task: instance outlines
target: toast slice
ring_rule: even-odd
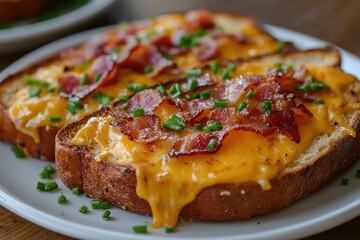
[[[55,57],[3,80],[0,85],[0,139],[22,147],[32,156],[47,159],[54,159],[54,136],[61,127],[97,110],[116,99],[119,93],[130,94],[145,86],[150,86],[165,80],[178,78],[183,74],[182,70],[191,67],[198,67],[212,60],[232,59],[253,56],[278,51],[288,51],[294,48],[283,44],[267,33],[252,19],[246,16],[221,13],[213,13],[202,9],[181,14],[169,14],[128,24],[122,24],[90,39],[80,46],[64,50]]]
[[[142,214],[152,214],[154,227],[177,224],[178,218],[206,221],[226,221],[243,219],[272,212],[286,206],[323,186],[352,164],[360,156],[360,107],[358,98],[360,83],[353,77],[334,67],[334,50],[312,50],[296,53],[264,56],[245,62],[229,65],[231,82],[222,80],[223,73],[213,67],[203,68],[201,77],[192,77],[169,82],[154,89],[148,89],[135,94],[127,101],[119,101],[61,129],[56,137],[56,165],[59,177],[68,188],[78,187],[89,197],[108,201],[116,206]]]

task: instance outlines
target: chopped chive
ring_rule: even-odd
[[[164,86],[162,85],[161,85],[156,88],[158,92],[166,96],[168,95],[168,94]]]
[[[182,92],[176,92],[176,93],[172,95],[172,99],[176,99],[178,97],[182,95]]]
[[[198,41],[199,38],[205,36],[206,34],[207,36],[209,32],[205,30],[201,29],[196,32],[192,34],[188,34],[184,35],[180,38],[180,46],[182,47],[191,48],[196,46],[199,44]]]
[[[94,83],[95,82],[98,82],[102,76],[100,73],[96,73],[93,78]]]
[[[319,98],[318,98],[314,100],[314,103],[318,105],[321,105],[325,103],[323,99]]]
[[[78,187],[74,187],[73,189],[72,187],[72,193],[75,195],[80,195],[80,191]]]
[[[177,92],[182,92],[180,85],[177,83],[173,85],[172,85],[169,90],[170,94],[175,94]]]
[[[61,121],[61,117],[56,115],[52,115],[54,116],[50,116],[49,119],[51,122],[60,122]]]
[[[148,85],[144,84],[140,86],[139,85],[134,83],[131,83],[127,85],[127,89],[130,91],[134,92],[138,92],[146,89],[148,87],[146,86]]]
[[[208,144],[207,147],[209,150],[214,150],[216,146],[217,142],[216,139],[211,139]]]
[[[62,194],[58,196],[58,203],[61,204],[65,203],[67,200],[66,196]]]
[[[165,58],[168,60],[173,60],[174,58],[174,56],[170,54],[165,54],[164,57]]]
[[[88,77],[89,77],[88,73],[84,73],[81,80],[80,84],[82,85],[86,85],[88,81]]]
[[[341,180],[341,185],[348,185],[349,183],[349,179],[345,178],[344,178],[342,179]]]
[[[122,93],[118,95],[118,99],[120,100],[127,101],[129,98],[130,97],[126,94],[124,93]]]
[[[200,93],[199,92],[194,94],[193,94],[192,98],[195,99],[200,98]]]
[[[88,207],[84,205],[83,205],[79,208],[79,212],[83,214],[84,214],[88,211]]]
[[[330,89],[330,87],[326,84],[322,82],[312,82],[311,87],[314,91],[320,91],[324,89],[325,88]]]
[[[223,127],[221,123],[217,121],[213,121],[209,120],[211,121],[207,121],[207,125],[202,129],[207,133],[214,131],[219,131],[223,129]]]
[[[92,209],[101,209],[101,201],[99,200],[92,200],[91,203]]]
[[[206,90],[199,92],[199,97],[202,99],[206,100],[210,98],[212,93],[216,90],[214,89],[210,89]]]
[[[245,101],[241,100],[238,105],[237,108],[238,111],[241,111],[247,107],[247,103]]]
[[[255,95],[256,94],[254,90],[250,90],[246,95],[247,100],[248,99],[252,99]]]
[[[55,91],[55,87],[51,87],[49,88],[48,89],[49,94],[50,93],[54,93]]]
[[[231,79],[231,76],[229,74],[229,70],[227,69],[222,69],[221,72],[221,77],[224,81],[225,80]]]
[[[45,187],[44,191],[50,191],[58,188],[58,183],[57,185],[56,181],[48,181],[46,182],[45,183]]]
[[[269,114],[272,112],[271,105],[271,104],[270,100],[266,99],[265,99],[261,105],[261,109],[264,113]]]
[[[101,202],[101,209],[106,210],[104,209],[109,209],[109,207],[110,207],[108,202]]]
[[[201,124],[197,123],[195,125],[194,123],[194,128],[199,131],[203,130],[202,129]]]
[[[111,53],[111,58],[115,60],[117,59],[119,54],[121,50],[121,48],[120,47],[116,47]]]
[[[217,73],[219,69],[218,64],[216,60],[212,60],[209,64],[212,72],[215,74]]]
[[[202,72],[201,69],[187,69],[189,70],[185,70],[185,76],[190,77],[200,77]]]
[[[175,227],[173,226],[166,226],[165,228],[165,232],[168,233],[173,233],[175,231]]]
[[[182,119],[175,115],[171,115],[163,124],[163,126],[165,129],[172,130],[177,132],[181,132],[186,126]]]
[[[25,156],[25,154],[22,149],[16,146],[12,146],[14,147],[11,147],[11,150],[17,158],[24,158]]]
[[[235,71],[237,67],[238,66],[234,63],[228,63],[227,68],[229,69],[227,70],[234,71]]]
[[[26,84],[30,85],[34,85],[46,88],[47,88],[51,85],[48,82],[39,80],[37,79],[32,78],[30,75],[25,75],[24,79],[26,83]]]
[[[154,70],[152,66],[150,65],[146,66],[144,69],[144,73],[148,74],[152,72]]]
[[[220,108],[226,108],[227,106],[227,102],[219,98],[215,100],[214,99],[213,106]]]
[[[134,233],[147,233],[147,225],[140,225],[136,226],[133,226],[133,229]]]
[[[109,210],[105,210],[103,214],[102,213],[102,218],[107,221],[108,220],[109,220],[111,212]]]
[[[54,172],[55,174],[55,170],[54,167],[53,167],[49,164],[45,166],[40,173],[39,176],[40,177],[44,179],[49,179]]]
[[[190,101],[192,99],[189,95],[185,94],[187,95],[184,95],[184,99],[187,99],[185,100]]]
[[[89,66],[90,66],[91,62],[89,61],[85,61],[87,62],[83,62],[75,66],[75,69],[78,70],[82,70]]]
[[[277,71],[282,72],[292,71],[293,69],[293,67],[289,65],[275,64],[274,67]]]
[[[84,106],[83,105],[79,100],[78,98],[71,98],[70,97],[69,102],[66,107],[67,110],[74,115],[79,112],[79,111],[83,109]]]
[[[41,92],[40,88],[36,87],[33,87],[29,88],[29,95],[31,98],[35,97],[39,97],[41,93]]]
[[[147,85],[145,84],[139,86],[139,91],[143,91],[143,90],[147,89]]]
[[[105,94],[101,92],[95,92],[92,97],[92,98],[97,100],[101,105],[107,105],[112,102],[114,98],[111,96]]]
[[[299,85],[294,87],[294,90],[301,91],[306,93],[309,92],[310,88],[311,90],[311,86],[307,83],[302,84],[304,85]]]
[[[198,81],[193,79],[189,81],[188,84],[188,90],[191,91],[195,91],[198,86]]]
[[[122,20],[118,23],[118,27],[122,29],[127,27],[128,26],[128,22],[126,20]]]
[[[316,79],[314,76],[310,76],[310,79],[309,79],[311,83],[313,83],[317,80]]]
[[[280,52],[284,50],[285,48],[289,46],[293,46],[294,44],[293,42],[289,41],[285,41],[281,42],[276,45],[276,49],[275,50],[276,52]]]
[[[36,186],[37,190],[41,191],[45,191],[45,183],[41,182],[38,182],[37,184],[37,188]]]
[[[142,108],[139,108],[132,110],[132,113],[133,117],[140,117],[145,115],[144,109]]]
[[[130,106],[128,102],[124,103],[121,107],[123,109],[128,109]]]
[[[356,174],[356,178],[359,179],[360,179],[360,169],[357,169]]]

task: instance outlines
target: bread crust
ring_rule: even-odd
[[[195,220],[219,222],[245,219],[255,216],[266,214],[287,206],[299,199],[320,188],[332,180],[356,161],[360,154],[360,111],[353,116],[351,124],[356,132],[356,137],[346,136],[332,143],[325,153],[314,160],[298,167],[287,169],[275,178],[270,181],[272,188],[266,191],[262,190],[260,185],[256,183],[226,184],[217,184],[204,189],[197,195],[196,199],[181,210],[179,218],[186,220]],[[105,113],[102,109],[100,112],[92,114],[77,122],[71,124],[59,132],[56,139],[56,167],[60,178],[68,188],[78,187],[88,197],[100,199],[107,201],[116,206],[142,214],[151,214],[151,208],[147,201],[137,196],[136,191],[136,171],[130,166],[123,166],[107,161],[95,161],[89,147],[71,144],[69,141],[76,131],[92,117],[100,116]]]

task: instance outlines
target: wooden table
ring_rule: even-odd
[[[199,1],[188,0],[174,1],[153,0],[151,1],[129,0],[127,1],[117,1],[112,8],[107,11],[100,19],[83,28],[87,28],[117,23],[120,19],[131,19],[152,16],[158,13],[183,10],[190,8],[205,7],[216,9],[235,11],[239,11],[253,16],[261,22],[267,23],[299,31],[322,39],[339,46],[359,56],[360,56],[360,0],[319,0],[315,1],[311,0],[293,1],[284,0],[262,1],[258,0],[238,1],[225,0]],[[36,225],[10,212],[4,208],[0,206],[0,239],[51,239],[55,240],[66,239],[72,239]],[[332,239],[360,239],[360,216],[350,221],[330,230],[307,238],[308,240],[317,239],[331,240]],[[0,69],[2,69],[26,53],[23,52],[0,57]]]

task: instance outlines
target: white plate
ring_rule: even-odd
[[[57,232],[77,238],[88,239],[187,239],[278,239],[300,238],[311,235],[333,227],[360,215],[360,181],[355,176],[356,170],[360,168],[359,161],[341,176],[325,187],[288,207],[272,214],[243,221],[227,223],[180,223],[175,233],[165,234],[163,228],[155,229],[149,227],[149,234],[134,234],[131,226],[151,223],[151,218],[115,208],[111,209],[112,221],[103,221],[101,216],[102,210],[91,210],[88,214],[84,215],[78,212],[79,207],[84,204],[90,208],[90,200],[84,196],[75,196],[56,178],[60,189],[50,193],[36,191],[36,184],[39,179],[38,174],[47,163],[36,159],[16,159],[10,150],[10,146],[4,143],[0,143],[0,204],[19,215],[37,224]],[[51,55],[63,48],[76,44],[94,34],[100,29],[68,37],[41,48],[26,56],[2,72],[0,78],[12,73]],[[296,42],[300,48],[324,47],[327,43],[308,36],[273,26],[266,27],[275,37]],[[343,68],[358,77],[360,76],[360,59],[342,50]],[[57,202],[57,196],[61,193],[65,194],[69,200],[68,204],[60,206]],[[341,178],[349,178],[350,183],[347,187],[340,184]]]
[[[0,30],[0,54],[6,54],[12,52],[28,49],[39,45],[60,36],[65,32],[97,16],[112,4],[113,0],[91,0],[86,4],[72,11],[70,11],[57,17],[41,22],[17,26],[7,29]]]

